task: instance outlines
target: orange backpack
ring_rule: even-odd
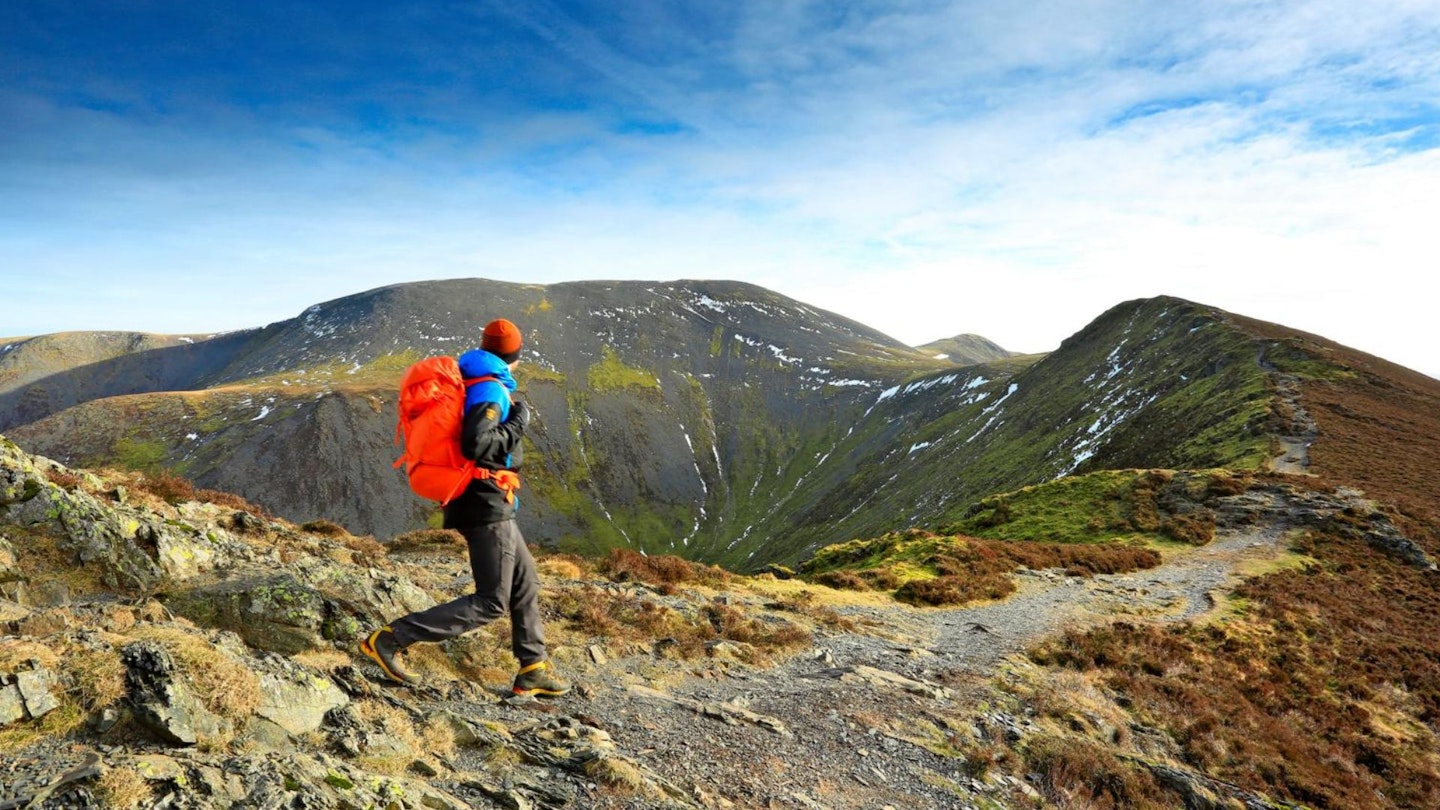
[[[505,493],[507,502],[513,500],[513,491],[519,487],[518,475],[506,470],[493,471],[480,467],[462,454],[460,442],[467,388],[479,382],[498,379],[492,375],[463,380],[456,358],[450,357],[433,357],[414,363],[402,377],[398,409],[399,413],[395,441],[397,445],[404,439],[404,454],[393,464],[397,468],[405,464],[410,486],[416,494],[444,505],[460,494],[472,479],[490,479]]]

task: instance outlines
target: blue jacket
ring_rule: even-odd
[[[485,402],[500,404],[500,422],[508,419],[511,400],[510,392],[516,390],[516,383],[506,363],[495,355],[482,349],[475,349],[462,354],[457,360],[463,378],[468,380],[486,376],[496,377],[498,381],[486,381],[470,386],[467,391],[465,406],[466,415],[477,404]]]
[[[519,420],[511,420],[511,393],[517,385],[505,362],[488,351],[476,349],[459,356],[458,363],[463,377],[467,380],[485,376],[497,378],[468,386],[460,441],[463,454],[481,466],[493,470],[519,470],[522,462],[522,443],[524,428]],[[488,480],[475,480],[444,508],[444,527],[464,531],[467,527],[513,519],[518,500],[507,502],[502,491]]]

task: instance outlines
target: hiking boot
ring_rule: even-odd
[[[377,663],[388,677],[400,683],[411,684],[418,683],[418,679],[402,667],[397,660],[397,656],[402,652],[403,648],[398,645],[394,634],[388,625],[375,631],[367,638],[360,642],[359,648],[362,653]]]
[[[517,674],[512,689],[514,695],[545,697],[557,697],[570,691],[570,685],[556,676],[552,665],[547,661],[541,661],[522,668]]]

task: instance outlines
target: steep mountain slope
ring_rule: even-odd
[[[1259,362],[1267,343],[1234,327],[1220,310],[1164,297],[1118,304],[1039,362],[989,364],[928,375],[879,393],[838,443],[817,455],[815,472],[787,498],[785,517],[766,524],[784,560],[798,560],[820,546],[849,537],[864,537],[906,526],[932,526],[959,518],[980,497],[1085,471],[1120,467],[1262,467],[1272,455],[1273,435],[1279,428],[1267,369]]]
[[[982,336],[971,334],[964,334],[936,341],[916,347],[921,351],[960,366],[973,365],[1001,360],[1016,355]]]
[[[395,383],[406,364],[427,354],[463,352],[489,317],[511,314],[527,332],[526,354],[519,375],[524,393],[540,410],[525,498],[528,527],[536,539],[594,550],[620,544],[660,550],[693,548],[700,556],[738,535],[745,514],[766,511],[770,488],[737,489],[733,483],[794,480],[804,472],[793,449],[828,430],[865,395],[939,363],[868,328],[749,285],[721,282],[563,284],[546,287],[473,280],[397,285],[312,307],[299,317],[245,335],[244,345],[197,380],[198,391],[103,399],[15,428],[13,436],[40,451],[92,464],[118,462],[134,467],[168,466],[206,486],[231,489],[296,519],[327,516],[359,530],[388,536],[433,519],[433,511],[409,494],[400,475],[389,469]]]
[[[194,391],[99,398],[9,431],[25,447],[78,463],[173,469],[203,486],[236,492],[293,519],[333,518],[355,531],[386,537],[434,521],[435,510],[411,495],[391,462],[395,382],[407,364],[427,354],[463,352],[490,316],[511,314],[528,334],[520,388],[539,411],[523,498],[527,537],[547,545],[591,553],[618,546],[676,553],[741,569],[796,562],[826,544],[913,526],[928,527],[956,521],[985,495],[1106,468],[1259,468],[1313,441],[1316,464],[1361,456],[1364,437],[1340,446],[1348,396],[1384,397],[1410,390],[1404,408],[1434,404],[1436,382],[1352,352],[1367,374],[1334,366],[1326,358],[1349,350],[1201,305],[1167,297],[1120,303],[1046,356],[1014,357],[959,369],[866,328],[754,286],[727,282],[593,282],[545,286],[458,280],[392,286],[318,305],[295,319],[226,339],[219,361],[195,376]],[[88,367],[97,379],[116,378],[104,362]],[[30,398],[44,379],[5,394]],[[1336,426],[1317,441],[1314,420]],[[1431,472],[1417,453],[1412,469]],[[1422,488],[1424,476],[1397,485]]]

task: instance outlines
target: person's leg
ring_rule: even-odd
[[[522,668],[544,660],[547,656],[540,609],[538,601],[539,583],[535,562],[516,523],[512,520],[505,523],[508,528],[502,530],[513,550],[514,563],[509,604],[512,626],[512,651]]]
[[[513,546],[503,531],[498,530],[505,522],[468,527],[461,532],[467,539],[471,566],[476,588],[474,593],[403,617],[390,625],[398,643],[402,648],[418,642],[438,641],[465,633],[503,616],[510,603],[515,564]]]
[[[539,581],[535,563],[516,524],[510,520],[507,533],[512,539],[514,551],[514,571],[510,605],[512,628],[512,651],[521,665],[511,689],[516,695],[531,695],[548,698],[564,695],[570,691],[570,685],[556,675],[547,655],[538,600]]]
[[[397,681],[413,684],[417,679],[400,665],[397,656],[409,645],[423,641],[435,641],[459,635],[496,619],[504,614],[509,603],[515,558],[508,544],[492,528],[499,524],[486,524],[460,530],[467,540],[469,557],[476,586],[475,593],[405,616],[373,632],[360,642],[360,651],[377,663],[388,676]]]

